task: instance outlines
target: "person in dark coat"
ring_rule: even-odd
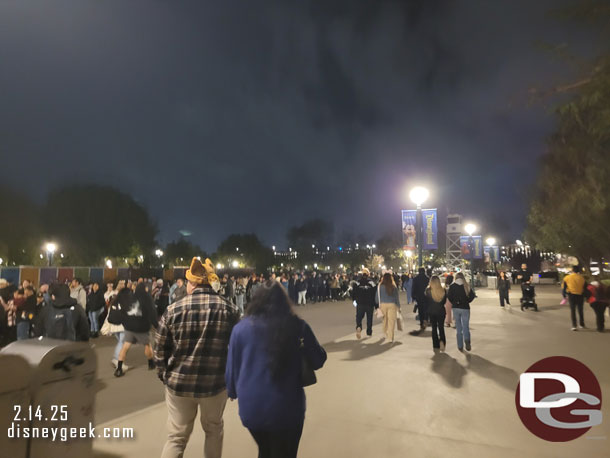
[[[367,327],[366,332],[367,336],[372,336],[372,330],[373,317],[374,309],[379,307],[375,302],[376,289],[377,285],[370,277],[370,271],[366,268],[364,268],[359,279],[353,284],[352,295],[354,301],[356,305],[356,338],[361,339],[362,323],[365,313],[367,320]]]
[[[150,344],[150,331],[152,327],[158,328],[158,323],[156,311],[151,297],[146,290],[146,286],[142,283],[137,285],[135,292],[133,292],[128,288],[122,289],[118,294],[117,299],[122,315],[122,324],[125,330],[123,347],[120,352],[117,367],[114,374],[117,378],[124,375],[123,366],[126,356],[132,344],[138,343],[144,345],[144,353],[148,360],[148,367],[150,371],[155,368],[152,348]]]
[[[259,457],[296,458],[305,418],[306,402],[303,386],[303,358],[307,359],[312,370],[317,370],[323,366],[327,358],[326,352],[318,342],[309,325],[295,314],[287,294],[278,282],[271,280],[263,283],[246,309],[245,318],[233,328],[231,333],[225,375],[228,398],[239,400],[239,415],[243,424],[250,432],[259,447]]]
[[[99,332],[100,328],[99,323],[99,317],[105,307],[105,300],[104,295],[100,287],[99,283],[95,282],[92,286],[90,294],[87,296],[86,311],[88,315],[90,323],[90,331],[91,337],[95,338],[99,336]]]
[[[89,341],[89,328],[87,319],[84,309],[78,305],[77,301],[70,296],[70,290],[67,284],[55,284],[50,288],[51,298],[51,304],[43,308],[42,312],[36,320],[35,329],[35,335],[56,339],[78,341]]]
[[[425,292],[429,283],[429,279],[423,267],[420,267],[417,276],[412,279],[412,298],[417,303],[416,308],[419,313],[420,326],[421,330],[424,330],[428,321],[427,304],[425,296]]]
[[[446,313],[445,304],[447,297],[447,292],[443,287],[438,276],[432,276],[428,287],[425,292],[426,305],[432,328],[433,351],[445,351],[446,341],[444,328],[444,324]]]
[[[505,302],[510,306],[509,295],[509,291],[511,288],[511,284],[510,280],[506,277],[506,273],[504,271],[500,271],[497,279],[497,283],[496,288],[499,294],[500,303],[501,307],[505,307]]]

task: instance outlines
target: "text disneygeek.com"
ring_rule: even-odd
[[[66,442],[73,439],[95,438],[114,439],[134,439],[134,432],[133,428],[114,428],[104,427],[98,433],[92,423],[88,423],[88,427],[35,427],[23,426],[18,423],[13,423],[8,429],[8,438],[13,439],[48,439],[52,441],[59,441]]]

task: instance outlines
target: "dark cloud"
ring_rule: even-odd
[[[556,82],[564,68],[533,46],[536,40],[565,40],[574,37],[545,15],[556,1],[328,1],[229,0],[222,2],[179,2],[157,1],[106,2],[60,0],[0,2],[0,130],[3,180],[40,199],[51,185],[68,181],[89,181],[111,184],[129,192],[148,207],[159,223],[164,241],[174,239],[182,228],[192,231],[194,239],[210,250],[229,232],[257,231],[268,243],[281,244],[287,227],[317,215],[335,219],[338,226],[379,236],[387,227],[398,226],[400,208],[408,206],[403,189],[415,181],[428,181],[433,191],[432,205],[467,213],[483,222],[501,216],[511,223],[505,235],[519,234],[526,211],[527,192],[553,121],[542,107],[526,108],[524,99],[528,86]]]

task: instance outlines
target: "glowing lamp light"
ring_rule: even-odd
[[[40,259],[43,259],[44,257],[42,253],[40,255]]]
[[[109,259],[108,259],[105,264],[108,269],[112,269],[112,261]]]
[[[496,242],[496,239],[494,237],[490,237],[486,239],[486,241],[487,245],[492,246],[494,246]]]
[[[158,258],[159,257],[163,256],[163,251],[161,249],[157,249],[155,252],[155,254]]]
[[[3,259],[1,257],[0,259],[0,265],[4,264],[3,263]]]
[[[521,240],[516,240],[516,244],[519,246],[522,246],[523,244]]]
[[[427,200],[429,196],[429,192],[426,188],[419,186],[412,188],[409,194],[410,200],[418,206],[420,206]]]
[[[410,250],[406,250],[405,253],[406,257],[410,258],[411,257],[413,256],[413,252]]]
[[[232,263],[232,267],[235,268],[237,268],[239,265],[238,261],[234,260]]]
[[[318,264],[316,263],[314,263],[314,268],[316,268],[317,270]]]
[[[216,267],[217,269],[221,269],[222,268],[222,264],[221,263],[217,263]]]
[[[47,243],[45,246],[46,251],[52,254],[56,251],[57,247],[56,244],[52,243]]]
[[[465,231],[471,236],[473,235],[473,234],[476,230],[476,225],[472,223],[469,223],[464,226]]]

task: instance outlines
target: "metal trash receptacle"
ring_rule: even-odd
[[[45,429],[58,432],[56,438],[30,438],[29,458],[89,458],[92,454],[92,437],[81,437],[84,430],[89,435],[90,428],[94,423],[95,387],[97,363],[95,353],[88,343],[42,338],[15,341],[3,349],[1,354],[10,354],[22,356],[31,366],[31,405],[33,416],[31,423],[32,432]],[[75,438],[73,431],[77,434]]]
[[[21,437],[21,427],[29,427],[30,421],[23,421],[30,405],[30,397],[31,367],[23,357],[16,355],[6,355],[0,354],[0,366],[3,375],[0,379],[0,426],[2,434],[0,441],[0,458],[27,458],[28,439]]]

